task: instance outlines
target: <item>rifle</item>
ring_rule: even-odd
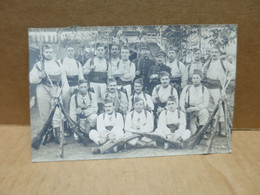
[[[47,120],[41,129],[37,132],[36,131],[36,136],[33,138],[32,143],[32,147],[38,150],[42,142],[44,135],[46,135],[48,129],[52,122],[52,119],[57,106],[56,104],[51,110],[49,116]]]
[[[60,123],[61,137],[60,144],[59,149],[60,147],[60,156],[59,154],[60,158],[63,158],[64,154],[64,120],[62,118],[62,112],[60,111],[61,118]]]
[[[59,105],[61,109],[61,110],[68,122],[72,125],[72,129],[74,132],[75,133],[79,136],[82,141],[84,146],[86,146],[89,142],[88,135],[85,133],[83,128],[78,124],[70,118],[70,117],[66,112],[64,107],[60,102]]]
[[[157,134],[144,132],[131,132],[135,134],[136,134],[150,138],[154,140],[160,140],[160,141],[169,143],[169,144],[178,148],[182,148],[183,147],[181,142],[177,140],[175,141],[176,140],[172,140]]]
[[[183,147],[185,148],[192,149],[196,146],[195,145],[199,144],[202,139],[204,134],[209,127],[211,122],[215,116],[219,108],[219,104],[217,104],[212,114],[208,119],[207,123],[197,132],[188,139],[183,142]]]
[[[101,146],[99,147],[100,151],[101,155],[102,154],[114,147],[125,143],[126,142],[134,139],[139,137],[141,135],[130,135],[132,136],[124,137],[115,141],[110,140]]]

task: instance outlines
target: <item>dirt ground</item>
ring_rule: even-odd
[[[91,148],[97,145],[93,143],[89,143],[86,147],[81,143],[76,142],[73,137],[66,137],[65,139],[67,143],[64,147],[64,157],[62,158],[59,157],[60,151],[59,146],[53,142],[48,143],[45,145],[41,145],[38,150],[32,148],[32,162],[55,161],[81,160],[98,159],[126,158],[142,157],[163,156],[176,155],[199,154],[207,154],[207,142],[203,139],[199,145],[198,145],[193,149],[190,150],[186,149],[180,149],[170,148],[166,151],[163,147],[153,148],[146,148],[130,149],[128,150],[124,149],[116,153],[92,154]],[[222,137],[217,134],[213,140],[212,147],[210,153],[231,153],[231,146],[228,144],[231,143],[231,138]],[[31,109],[31,139],[35,136],[36,131],[40,128],[37,124],[39,124],[39,114],[36,106]]]

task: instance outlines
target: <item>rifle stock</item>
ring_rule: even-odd
[[[209,127],[211,122],[215,116],[218,110],[219,106],[219,104],[217,104],[212,114],[209,118],[207,122],[199,131],[199,132],[196,133],[187,140],[184,141],[184,143],[183,147],[188,149],[192,149],[196,146],[195,145],[199,144],[203,137],[204,133],[208,128]]]
[[[57,106],[56,104],[52,109],[47,120],[41,129],[37,132],[35,137],[33,138],[32,143],[32,147],[38,150],[42,142],[43,138],[43,137],[46,133],[48,129],[49,126],[51,125],[53,116]]]
[[[168,139],[160,135],[152,133],[142,132],[134,132],[134,134],[136,134],[144,136],[150,138],[154,140],[160,140],[164,142],[166,142],[179,148],[182,148],[182,145],[180,141],[176,141]]]
[[[73,125],[73,126],[72,130],[79,136],[84,146],[86,146],[89,142],[88,135],[85,133],[83,128],[78,124],[70,118],[70,117],[66,112],[64,107],[60,102],[59,105],[60,107],[62,112],[69,123]]]
[[[124,137],[122,138],[117,140],[114,142],[110,140],[101,146],[99,147],[100,151],[101,154],[102,152],[102,154],[114,147],[118,145],[122,144],[126,142],[139,137],[141,135],[130,135],[132,136]]]

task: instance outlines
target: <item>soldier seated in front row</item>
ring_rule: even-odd
[[[148,111],[144,109],[144,101],[141,97],[136,97],[134,100],[134,110],[127,114],[125,122],[125,137],[130,136],[137,132],[141,133],[144,132],[148,133],[153,132],[154,127],[153,122],[153,118],[152,114]],[[156,142],[151,139],[146,137],[141,137],[143,138],[136,138],[128,142],[129,144],[133,146],[146,147],[157,147]]]
[[[71,98],[70,105],[70,115],[71,119],[78,123],[84,130],[85,128],[85,133],[89,133],[90,129],[95,127],[96,126],[97,112],[98,109],[96,97],[94,93],[90,92],[89,91],[89,85],[88,81],[84,80],[80,80],[78,86],[78,93],[74,94]],[[76,140],[80,139],[78,137],[74,132],[74,136],[75,140]]]
[[[192,76],[192,85],[189,85],[184,88],[181,95],[180,101],[180,105],[181,109],[187,113],[188,121],[188,125],[192,133],[192,135],[196,133],[198,129],[199,129],[204,125],[207,123],[209,117],[209,113],[207,108],[209,103],[209,93],[207,88],[201,84],[202,76],[202,71],[197,69],[195,69]]]
[[[121,90],[117,88],[117,81],[113,78],[109,78],[107,81],[107,90],[105,94],[103,94],[102,99],[103,103],[106,99],[112,100],[110,101],[114,102],[115,107],[115,111],[121,113],[123,116],[126,115],[128,108],[128,102],[126,93],[123,92],[124,89]],[[100,113],[103,112],[103,107],[102,109],[100,112]]]
[[[144,100],[145,108],[146,110],[150,111],[150,112],[154,110],[154,104],[153,104],[151,96],[144,92],[143,89],[143,79],[141,78],[134,80],[134,90],[133,94],[129,99],[129,109],[131,112],[134,108],[134,99],[137,97],[139,97],[143,99]]]
[[[158,124],[158,128],[156,129],[154,133],[173,141],[182,140],[186,140],[191,136],[191,132],[190,131],[186,129],[186,120],[185,113],[177,109],[178,105],[175,96],[169,96],[167,102],[166,106],[166,110],[162,111],[160,114]],[[166,149],[170,148],[168,143],[164,143],[164,148]]]
[[[101,145],[105,143],[110,140],[114,142],[115,141],[123,137],[124,135],[123,129],[124,127],[124,123],[123,118],[121,114],[115,111],[115,105],[113,101],[106,99],[104,102],[104,108],[105,112],[99,115],[97,119],[97,129],[95,130],[91,130],[89,134],[90,139],[94,141],[96,144]],[[98,153],[98,150],[97,152],[95,147],[92,150],[93,153]],[[113,147],[114,152],[117,152],[117,146]]]
[[[160,80],[161,84],[157,85],[153,90],[152,97],[154,104],[155,108],[154,109],[155,117],[158,117],[160,113],[160,112],[164,110],[169,96],[173,95],[175,97],[177,105],[178,105],[178,95],[176,89],[172,86],[170,84],[170,75],[168,72],[164,71],[163,70],[160,74]]]

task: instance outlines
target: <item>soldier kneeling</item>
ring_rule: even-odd
[[[162,111],[160,114],[158,123],[158,127],[155,131],[155,134],[157,134],[165,138],[173,141],[186,140],[191,136],[191,132],[190,131],[186,129],[186,121],[185,114],[181,111],[176,108],[178,107],[175,96],[169,96],[168,99],[166,106],[166,110]],[[168,143],[164,143],[164,148],[166,149],[170,148]]]
[[[123,118],[121,114],[115,111],[115,105],[113,101],[106,99],[104,102],[104,108],[105,112],[99,115],[97,119],[97,130],[91,130],[89,134],[89,138],[94,141],[97,145],[102,145],[109,141],[110,139],[113,143],[114,142],[124,136],[123,127],[124,127],[124,123]],[[99,153],[98,148],[93,148],[92,151],[94,153]],[[116,145],[113,149],[114,152],[117,152],[117,147]]]

